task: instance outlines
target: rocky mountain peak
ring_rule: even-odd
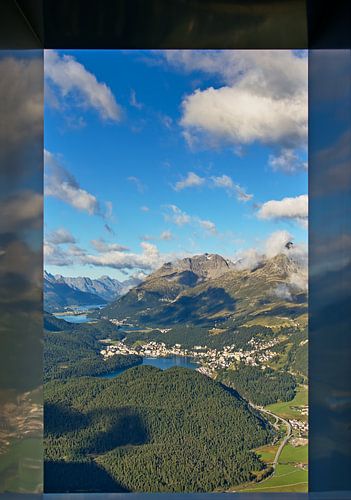
[[[232,263],[221,256],[217,254],[210,254],[206,253],[203,254],[176,260],[175,262],[167,262],[157,271],[153,273],[153,277],[157,276],[162,277],[177,273],[183,273],[187,271],[195,274],[201,279],[212,279],[221,276],[232,268]]]

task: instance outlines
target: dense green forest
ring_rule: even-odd
[[[261,326],[241,327],[235,328],[231,327],[222,333],[216,335],[209,333],[209,329],[201,327],[189,325],[173,326],[172,329],[166,333],[161,333],[161,331],[156,329],[147,332],[129,331],[125,331],[126,339],[126,343],[130,345],[139,340],[162,342],[169,346],[179,343],[185,348],[191,348],[195,345],[200,345],[220,349],[227,345],[235,344],[238,349],[247,346],[247,343],[252,337],[264,339],[273,338],[274,334],[270,328]]]
[[[209,491],[226,488],[252,479],[255,471],[261,470],[263,465],[251,450],[272,440],[273,431],[269,423],[253,410],[233,391],[195,371],[176,367],[163,371],[150,366],[137,366],[112,379],[85,377],[49,382],[45,389],[45,491],[181,491]]]
[[[295,394],[296,382],[294,377],[289,373],[273,370],[267,367],[264,371],[260,367],[240,365],[236,370],[231,370],[221,371],[218,376],[218,380],[222,382],[226,385],[234,389],[247,400],[257,405],[263,406],[281,401],[289,401],[293,399]]]
[[[44,382],[56,379],[64,379],[69,377],[105,375],[116,371],[119,369],[134,366],[142,363],[142,358],[136,355],[118,356],[104,360],[100,354],[103,344],[99,341],[107,337],[117,340],[121,340],[122,336],[118,329],[108,321],[101,320],[93,324],[73,324],[56,318],[49,314],[45,314],[44,319],[44,326],[45,330],[44,341]]]
[[[297,373],[302,375],[302,377],[306,382],[308,374],[308,334],[306,330],[304,330],[291,337],[293,343],[288,356],[286,368],[291,367],[291,370]]]

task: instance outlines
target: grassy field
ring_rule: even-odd
[[[285,491],[292,492],[303,492],[307,491],[308,481],[308,474],[307,470],[303,470],[293,465],[282,464],[279,460],[274,476],[253,486],[242,489],[241,491],[250,492],[258,491],[263,492],[277,491],[281,492]]]
[[[307,421],[307,416],[304,416],[299,412],[292,407],[306,406],[308,403],[308,389],[304,386],[299,386],[296,393],[294,399],[288,402],[284,402],[272,404],[267,406],[266,409],[271,411],[276,414],[282,417],[287,419],[291,419],[296,418],[303,421]]]
[[[279,445],[266,445],[255,450],[255,451],[261,460],[266,463],[272,463],[278,449]]]
[[[291,444],[287,444],[283,449],[279,459],[279,462],[283,464],[296,463],[308,464],[308,445],[298,446],[292,446]]]
[[[234,490],[237,491],[254,492],[258,491],[263,493],[276,492],[306,492],[308,488],[308,471],[301,467],[301,463],[306,466],[308,463],[308,445],[294,446],[289,443],[284,447],[279,459],[275,472],[273,476],[256,484],[254,483],[244,485],[240,488]],[[297,407],[306,406],[308,402],[308,391],[306,386],[299,386],[294,399],[290,402],[273,404],[266,407],[267,409],[280,416],[289,419],[296,418],[302,420],[307,419],[292,407]],[[270,464],[273,462],[278,446],[267,445],[254,450],[264,463]]]

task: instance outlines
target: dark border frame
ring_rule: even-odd
[[[351,92],[347,82],[350,75],[350,3],[336,0],[329,2],[318,0],[253,0],[241,1],[219,0],[106,0],[102,1],[64,0],[3,0],[0,27],[1,38],[0,45],[5,55],[16,49],[73,48],[230,48],[238,49],[287,48],[314,49],[309,52],[309,156],[310,230],[309,237],[310,265],[310,296],[309,303],[310,325],[310,441],[309,488],[311,492],[328,492],[320,498],[335,498],[351,489],[349,475],[351,468],[351,430],[349,414],[351,408],[350,327],[351,320],[349,311],[351,303],[350,278],[351,197],[350,150],[347,139],[351,126],[350,102]],[[33,311],[42,308],[42,295],[40,290],[32,305]],[[33,346],[30,356],[34,359],[42,352]],[[28,169],[27,163],[19,163],[19,168]],[[39,341],[43,333],[39,326],[37,332]],[[5,174],[6,165],[1,165],[0,173]],[[285,498],[286,495],[276,493],[275,498]],[[289,499],[303,497],[289,494]],[[4,195],[0,188],[0,198]]]

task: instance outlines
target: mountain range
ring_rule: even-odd
[[[230,320],[242,324],[265,324],[295,321],[305,322],[307,310],[307,292],[301,282],[306,282],[307,271],[291,251],[287,247],[285,252],[270,258],[264,258],[252,269],[242,269],[241,263],[234,263],[216,254],[205,254],[166,263],[159,269],[148,276],[144,281],[128,291],[128,293],[107,305],[100,313],[104,317],[125,320],[136,324],[165,325],[186,323],[216,325]]]
[[[116,279],[111,278],[108,276],[103,276],[97,279],[92,279],[88,277],[65,277],[61,275],[52,275],[44,270],[44,309],[49,312],[56,311],[64,307],[71,306],[102,305],[112,301],[128,292],[130,288],[139,284],[141,280],[135,278],[131,278],[122,282]]]

